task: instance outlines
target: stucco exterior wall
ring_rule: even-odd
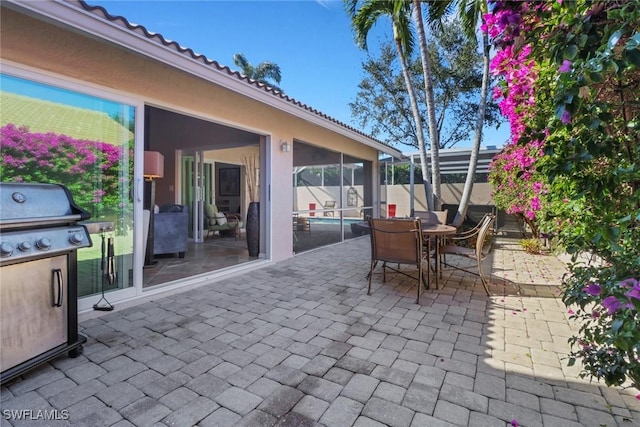
[[[277,207],[269,225],[276,230],[290,230],[291,217],[285,214],[291,210],[293,191],[291,179],[292,163],[292,152],[280,152],[279,145],[281,139],[291,142],[296,139],[338,151],[377,163],[377,151],[341,135],[274,108],[155,61],[100,40],[84,36],[18,13],[4,7],[0,16],[0,53],[3,59],[110,89],[117,93],[142,100],[147,104],[165,108],[269,136],[271,145],[270,153],[271,187],[271,206]],[[272,259],[282,259],[291,255],[292,241],[291,233],[278,233],[278,238],[272,243]]]
[[[386,190],[387,194],[387,204],[396,204],[396,216],[404,216],[410,214],[410,185],[394,185],[384,186],[381,187],[382,200],[384,200]],[[491,187],[489,183],[474,183],[473,189],[470,201],[470,205],[495,205],[491,195]],[[442,184],[442,204],[459,204],[464,185],[464,183],[454,184]],[[427,211],[426,198],[422,185],[415,185],[414,190],[414,210]]]

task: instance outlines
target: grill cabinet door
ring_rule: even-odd
[[[1,342],[0,349],[1,370],[4,371],[67,342],[68,338],[67,315],[68,268],[66,255],[58,256],[11,265],[0,268],[0,338]]]

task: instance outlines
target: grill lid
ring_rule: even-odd
[[[27,226],[50,225],[57,223],[66,223],[84,220],[91,218],[90,213],[76,205],[71,194],[67,188],[62,185],[57,184],[0,182],[0,228],[12,228],[18,226]]]

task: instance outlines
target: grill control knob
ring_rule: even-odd
[[[19,249],[24,252],[29,251],[32,247],[31,243],[27,241],[22,241],[18,246]]]
[[[14,248],[13,245],[7,242],[3,242],[5,243],[0,244],[0,255],[3,256],[10,256],[13,252]]]
[[[79,244],[83,243],[84,237],[82,233],[78,232],[74,233],[69,236],[69,240],[72,244],[77,245],[81,245]]]
[[[39,248],[37,249],[45,250],[49,249],[51,247],[52,243],[50,239],[46,237],[43,237],[37,240],[36,245]]]

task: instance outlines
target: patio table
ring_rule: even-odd
[[[423,235],[428,241],[428,257],[430,257],[431,249],[431,237],[433,237],[435,241],[435,266],[436,286],[436,290],[440,289],[439,279],[441,274],[440,252],[439,250],[442,238],[456,233],[457,229],[452,226],[441,224],[423,223]]]

